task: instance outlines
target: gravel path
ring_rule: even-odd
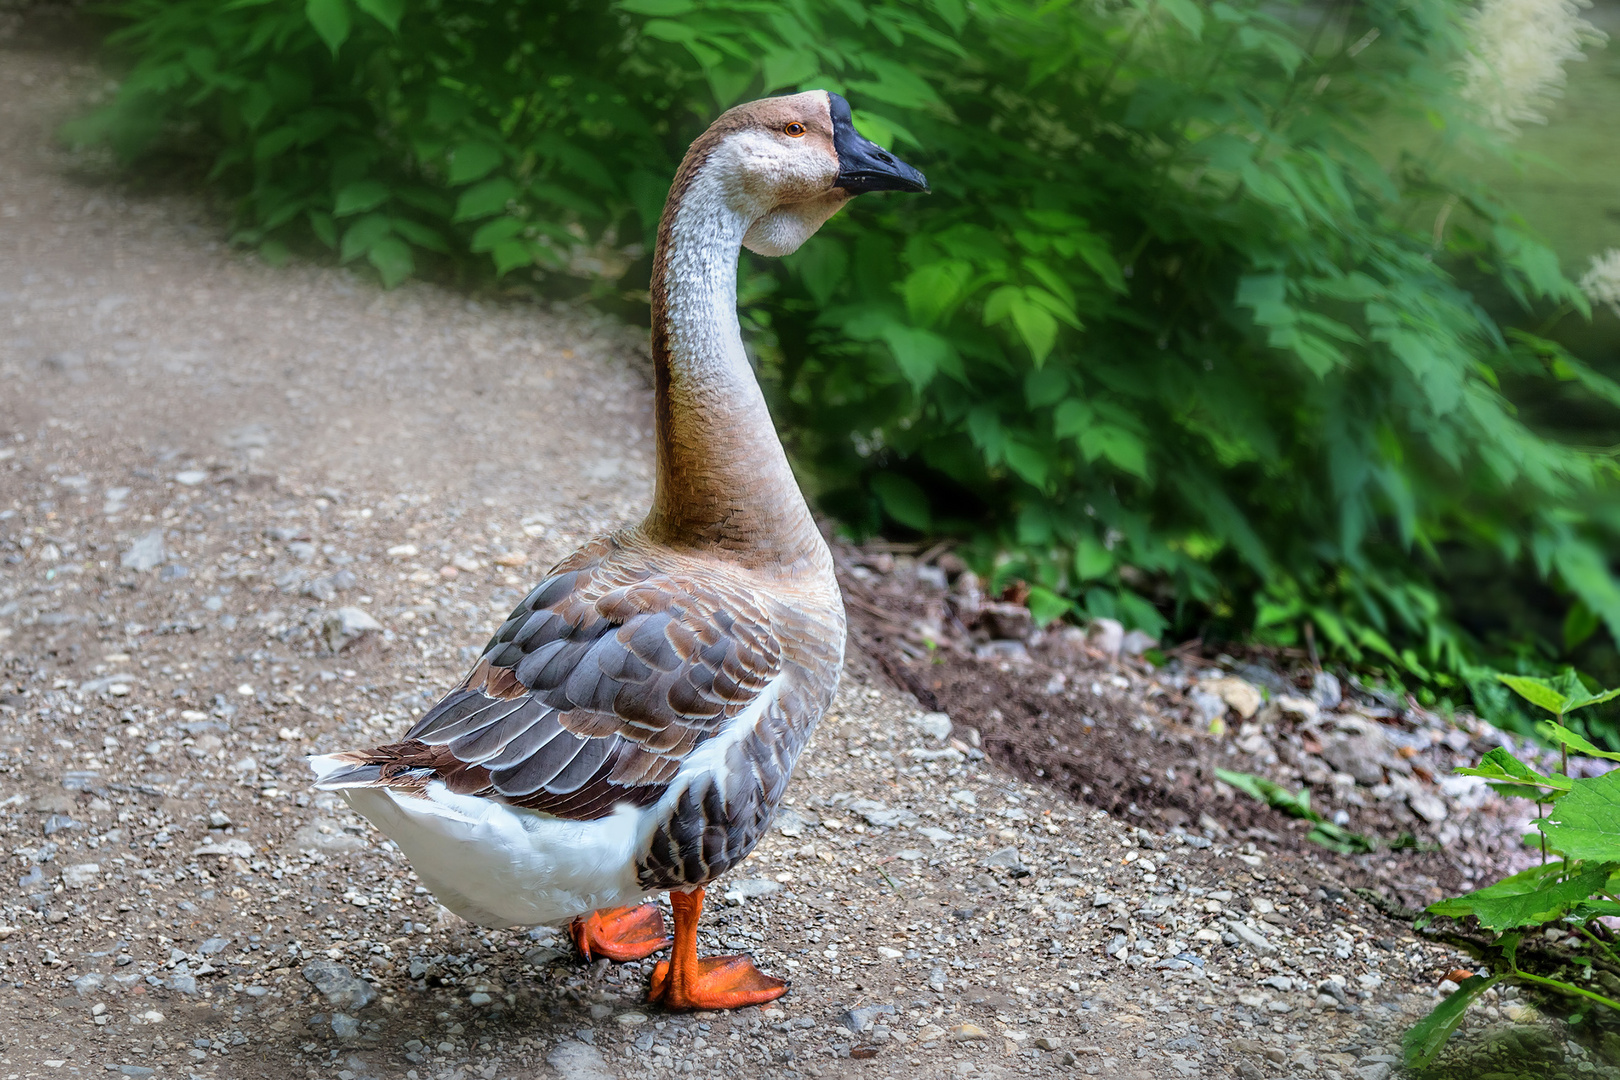
[[[1455,962],[1337,888],[1322,865],[1187,831],[1145,832],[1010,777],[858,662],[805,758],[776,831],[711,897],[705,947],[748,949],[794,988],[773,1008],[673,1017],[642,1007],[647,965],[581,966],[553,933],[484,932],[438,909],[395,850],[333,798],[308,791],[302,755],[395,736],[462,673],[472,651],[549,563],[592,534],[632,520],[649,497],[650,407],[640,333],[576,311],[495,305],[415,283],[388,294],[338,269],[266,266],[221,246],[222,228],[193,197],[137,195],[79,180],[48,137],[97,77],[68,53],[0,47],[0,822],[9,858],[0,887],[0,1078],[86,1075],[454,1079],[542,1076],[901,1076],[1314,1077],[1383,1080],[1401,1027],[1432,1004],[1434,984]]]

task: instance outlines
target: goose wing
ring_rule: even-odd
[[[623,802],[642,807],[658,801],[690,753],[751,704],[779,674],[783,651],[757,596],[711,571],[656,566],[648,556],[609,539],[592,544],[558,566],[517,608],[498,630],[466,679],[415,724],[400,743],[343,756],[352,766],[322,779],[322,786],[380,785],[409,788],[436,778],[454,790],[581,821],[601,817]]]

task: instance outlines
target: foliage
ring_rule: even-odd
[[[1495,974],[1467,979],[1405,1036],[1407,1065],[1426,1066],[1460,1022],[1468,1004],[1492,984],[1505,979],[1539,986],[1620,1012],[1620,1002],[1564,979],[1525,970],[1517,958],[1522,932],[1551,923],[1563,923],[1593,947],[1593,955],[1573,957],[1572,964],[1589,972],[1602,964],[1611,977],[1620,974],[1620,956],[1607,933],[1601,938],[1593,932],[1593,920],[1620,913],[1620,769],[1595,778],[1570,778],[1566,755],[1561,775],[1545,777],[1501,747],[1486,754],[1478,769],[1457,771],[1494,778],[1493,788],[1551,807],[1535,822],[1542,836],[1542,863],[1484,888],[1430,905],[1426,914],[1460,919],[1472,916],[1483,929],[1499,935],[1494,944],[1501,961]],[[1577,680],[1526,679],[1503,675],[1502,680],[1529,701],[1556,715],[1553,740],[1578,747],[1583,742],[1561,725],[1565,712],[1608,699],[1620,691],[1589,691]]]
[[[788,260],[746,263],[741,301],[766,384],[819,504],[859,533],[883,529],[955,536],[996,587],[1022,578],[1042,615],[1112,615],[1157,634],[1167,626],[1295,646],[1310,633],[1333,655],[1438,692],[1499,690],[1478,664],[1486,647],[1449,619],[1445,566],[1460,551],[1550,583],[1569,610],[1563,642],[1529,642],[1529,668],[1574,649],[1603,627],[1620,637],[1620,586],[1607,555],[1620,531],[1611,453],[1561,444],[1521,424],[1501,386],[1559,381],[1598,408],[1620,404],[1620,387],[1534,334],[1506,331],[1481,304],[1500,293],[1525,312],[1588,302],[1508,210],[1429,154],[1388,150],[1369,126],[1414,117],[1442,149],[1491,137],[1464,120],[1451,72],[1460,53],[1458,0],[1387,0],[1307,6],[1244,0],[1135,0],[1043,5],[1017,0],[830,0],[636,0],[567,6],[528,0],[121,0],[130,24],[115,39],[135,60],[114,104],[71,128],[133,156],[175,130],[212,151],[212,177],[241,195],[238,239],[277,259],[310,237],[395,284],[432,259],[550,282],[593,276],[636,290],[666,184],[686,143],[719,109],[751,96],[821,86],[849,96],[863,131],[924,167],[936,191],[930,198],[864,199]]]
[[[1265,778],[1246,773],[1216,769],[1217,778],[1256,799],[1295,817],[1314,823],[1306,838],[1341,854],[1372,852],[1380,846],[1374,838],[1348,830],[1324,817],[1310,806],[1309,790],[1302,788],[1298,793],[1290,792],[1284,787]]]

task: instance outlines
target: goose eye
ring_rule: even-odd
[[[806,127],[802,123],[796,122],[791,122],[784,126],[783,132],[790,137],[797,138],[802,137],[806,132]]]

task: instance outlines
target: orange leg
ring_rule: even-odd
[[[700,960],[696,954],[696,932],[705,892],[699,888],[690,893],[671,891],[670,898],[674,913],[675,930],[671,960],[658,962],[652,976],[648,1000],[675,1011],[732,1009],[769,1002],[787,993],[788,983],[759,972],[750,957],[744,955],[711,957]]]
[[[671,940],[665,935],[663,918],[657,903],[651,902],[634,907],[622,907],[602,910],[574,920],[570,925],[570,932],[580,952],[586,960],[603,957],[620,962],[641,959],[668,946]]]

